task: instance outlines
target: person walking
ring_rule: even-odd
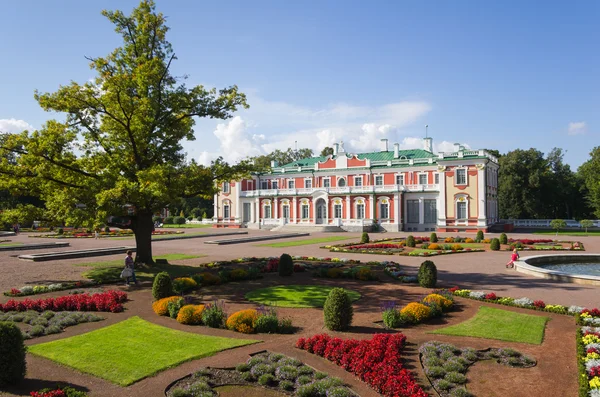
[[[99,239],[99,233],[98,229],[95,229],[94,233],[94,237],[96,240]]]
[[[517,248],[514,248],[514,249],[511,255],[511,260],[506,264],[506,268],[514,268],[514,262],[518,260],[519,260],[519,256]]]
[[[134,260],[132,256],[132,251],[129,249],[126,253],[125,263],[125,267],[121,273],[121,277],[126,279],[125,285],[127,286],[131,285],[129,283],[130,278],[132,279],[133,283],[137,285],[138,283],[136,279],[134,265]]]

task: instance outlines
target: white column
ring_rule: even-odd
[[[394,215],[395,223],[399,225],[401,225],[402,224],[400,214],[401,205],[400,200],[401,202],[401,197],[400,193],[395,193],[394,196]],[[400,229],[401,228],[397,229],[400,230]]]
[[[237,221],[241,223],[242,221],[242,205],[240,197],[241,186],[241,182],[237,181],[235,184],[235,188],[236,190],[235,194],[236,206],[236,212],[235,217]]]
[[[278,218],[277,214],[279,207],[279,202],[276,196],[274,201],[273,199],[273,218],[275,219],[279,219],[279,216]]]
[[[370,215],[370,219],[375,219],[375,213],[374,200],[373,195],[370,195],[369,198]]]
[[[261,219],[260,216],[260,202],[259,198],[256,198],[255,201],[255,222],[259,224],[260,224]]]
[[[214,213],[213,218],[216,222],[218,218],[218,197],[219,197],[218,193],[214,195]]]
[[[439,184],[439,193],[437,203],[437,212],[438,216],[437,225],[440,226],[446,226],[446,180],[445,171],[440,171]]]
[[[297,202],[296,197],[293,197],[292,204],[293,202],[292,207],[290,210],[291,223],[297,223],[296,220],[297,214]]]
[[[423,197],[420,197],[419,200],[419,224],[424,224],[424,201]]]
[[[329,197],[327,197],[326,200],[325,221],[324,224],[329,224],[329,208],[330,204]]]
[[[477,176],[478,192],[477,202],[478,204],[478,216],[477,223],[478,227],[486,227],[486,218],[485,203],[486,205],[485,188],[486,183],[485,172],[486,169],[485,166],[478,170]]]

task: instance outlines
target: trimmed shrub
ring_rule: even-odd
[[[476,239],[482,241],[480,240],[484,240],[484,235],[483,231],[479,230],[478,230],[476,235]]]
[[[429,318],[431,314],[431,309],[427,306],[423,304],[416,302],[411,302],[403,308],[400,312],[402,316],[412,323],[416,324],[421,322]]]
[[[195,289],[197,286],[197,282],[191,278],[187,277],[180,277],[182,278],[177,278],[172,281],[173,290],[178,294],[182,294],[191,290]]]
[[[229,274],[230,279],[234,281],[241,280],[245,280],[249,278],[249,276],[248,271],[247,271],[243,269],[233,269]]]
[[[167,216],[169,217],[165,217],[163,221],[164,224],[173,224],[174,222],[174,218],[171,216]]]
[[[23,335],[18,326],[13,323],[7,322],[0,322],[0,387],[7,385],[16,384],[20,382],[24,379],[26,372],[26,359],[25,361],[26,349],[24,343]]]
[[[326,299],[323,309],[325,326],[332,331],[340,331],[348,329],[352,322],[353,314],[353,310],[350,299],[346,291],[342,288],[333,288]]]
[[[258,379],[258,383],[264,386],[272,385],[274,384],[276,380],[274,376],[271,374],[262,374]]]
[[[289,276],[293,275],[294,266],[292,258],[289,254],[282,254],[279,260],[279,264],[278,269],[280,277],[281,276]]]
[[[198,325],[202,323],[202,313],[204,309],[204,305],[184,305],[179,311],[177,318],[177,322],[182,324],[193,325]]]
[[[391,328],[389,329],[397,328],[401,326],[403,322],[403,318],[399,311],[394,308],[392,308],[384,311],[382,315],[384,324],[386,328]]]
[[[508,238],[506,234],[505,233],[501,233],[500,238],[499,240],[500,244],[508,244]]]
[[[169,297],[174,295],[173,287],[171,279],[167,272],[160,272],[155,276],[153,284],[152,292],[154,300],[158,300],[164,298]]]
[[[437,294],[430,294],[423,299],[423,303],[435,303],[440,306],[440,308],[444,311],[446,311],[450,309],[453,305],[453,301],[441,295]]]
[[[441,250],[442,248],[439,244],[435,243],[433,243],[428,245],[428,249],[433,250]]]
[[[430,243],[436,243],[438,242],[438,238],[436,233],[434,231],[432,234],[431,232],[430,239]]]
[[[425,260],[421,265],[418,272],[418,281],[420,286],[426,288],[435,288],[437,281],[437,269],[433,261]]]
[[[409,247],[415,247],[416,243],[414,237],[415,236],[409,235],[406,239],[406,246]]]
[[[187,223],[185,217],[179,216],[177,216],[173,218],[173,223],[179,225]]]
[[[490,245],[490,249],[496,251],[500,250],[500,241],[498,238],[494,238],[493,240],[492,238]]]
[[[163,219],[161,216],[153,216],[152,220],[154,224],[155,223],[162,223]]]
[[[365,244],[370,242],[370,238],[367,232],[363,232],[361,236],[360,244]]]
[[[168,305],[170,302],[174,302],[180,299],[182,297],[176,296],[169,296],[171,297],[163,298],[161,299],[154,302],[153,301],[152,307],[153,311],[158,315],[163,316],[167,315],[169,313],[168,309]]]
[[[258,312],[253,309],[246,309],[234,313],[227,319],[226,324],[227,328],[234,331],[249,334],[255,332],[255,324],[258,317]]]
[[[171,318],[176,319],[181,308],[185,305],[185,301],[183,298],[179,297],[179,298],[180,299],[169,302],[167,306],[168,308],[169,315]]]
[[[202,322],[203,324],[213,328],[221,328],[224,322],[226,315],[223,306],[216,302],[213,304],[207,304],[202,313]]]
[[[59,235],[63,235],[64,233],[64,229],[62,228],[58,228],[57,230],[57,234]]]
[[[272,312],[267,314],[261,315],[254,321],[254,325],[256,332],[261,333],[278,333],[279,329],[279,320],[276,313]]]

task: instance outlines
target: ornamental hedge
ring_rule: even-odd
[[[325,326],[329,329],[335,331],[340,331],[347,330],[351,325],[353,317],[353,310],[351,300],[346,291],[342,288],[333,288],[326,299],[323,308]]]
[[[25,358],[26,350],[24,343],[23,335],[19,328],[14,323],[8,322],[0,322],[0,387],[19,383],[24,379],[26,372],[26,362]]]
[[[174,292],[172,282],[170,276],[167,272],[160,272],[155,276],[152,289],[152,292],[154,300],[159,300],[168,297],[173,296]]]
[[[428,288],[434,288],[437,282],[437,269],[433,261],[425,260],[421,265],[418,272],[418,281],[421,287]]]

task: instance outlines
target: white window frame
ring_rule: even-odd
[[[266,219],[272,219],[273,214],[271,202],[266,202],[264,203],[263,204],[263,218]],[[267,217],[267,208],[269,209],[269,213]]]
[[[455,170],[455,185],[458,186],[464,186],[468,185],[468,171],[466,167],[457,167]],[[464,183],[459,183],[459,171],[463,171],[464,173],[465,179]]]
[[[309,178],[304,178],[304,187],[307,188],[312,188],[312,180],[309,176]]]
[[[417,180],[419,185],[427,185],[428,180],[428,176],[426,172],[421,172],[419,173],[418,174],[418,180]],[[425,183],[421,183],[421,177],[424,176],[425,178]]]
[[[380,212],[379,216],[380,220],[389,220],[390,218],[390,206],[389,201],[385,203],[381,202],[379,202],[379,212]],[[383,216],[383,209],[384,205],[386,208],[387,216]]]
[[[294,189],[295,187],[295,180],[293,179],[288,179],[287,182],[287,188],[290,189]]]
[[[375,175],[374,178],[374,182],[375,186],[384,186],[384,176],[382,175]],[[377,183],[378,179],[379,178],[381,179],[381,183]]]
[[[225,201],[227,202],[223,202],[223,219],[229,219],[231,216],[231,206],[229,201]],[[227,212],[227,217],[226,214],[226,210]]]
[[[457,224],[467,224],[468,222],[470,210],[469,196],[466,194],[462,194],[455,197],[454,210],[455,208],[455,217]],[[465,203],[465,213],[466,217],[464,218],[459,218],[458,207],[459,203]],[[463,199],[465,200],[460,200]]]
[[[271,189],[276,189],[274,190],[278,189],[278,181],[276,180],[272,180],[271,183]]]
[[[323,187],[329,188],[330,186],[331,188],[331,178],[329,177],[324,177],[322,181],[323,183]],[[327,186],[326,184],[327,182]]]
[[[343,217],[343,205],[342,203],[336,204],[334,202],[333,207],[333,218],[336,219],[342,219]],[[339,217],[337,211],[339,207]]]
[[[366,199],[362,197],[357,197],[354,201],[354,210],[355,219],[366,219]],[[363,206],[363,212],[362,217],[359,217],[359,212],[358,210],[359,206]],[[363,201],[360,204],[359,201]]]
[[[403,186],[405,181],[405,179],[404,174],[396,174],[395,177],[395,181],[397,186]],[[398,183],[398,178],[401,178],[401,182],[403,183]]]
[[[230,182],[223,182],[222,187],[222,192],[226,194],[230,193]]]
[[[261,190],[267,190],[268,188],[268,181],[266,180],[261,180],[261,182],[260,186]]]
[[[282,218],[289,220],[291,216],[290,205],[289,200],[287,201],[283,201],[282,204]],[[285,217],[285,208],[287,208],[288,216],[289,217]]]
[[[354,176],[354,186],[356,187],[360,187],[364,186],[363,183],[363,176]],[[357,183],[357,181],[360,181],[360,184]]]
[[[301,219],[304,220],[309,220],[310,216],[310,205],[307,203],[301,203]],[[306,209],[306,217],[305,214],[305,207]]]
[[[337,187],[346,187],[348,186],[347,181],[345,177],[339,177],[337,180]],[[342,186],[340,186],[340,181],[343,181],[344,183],[344,185]]]
[[[440,174],[441,173],[434,173],[434,184],[439,184]]]

